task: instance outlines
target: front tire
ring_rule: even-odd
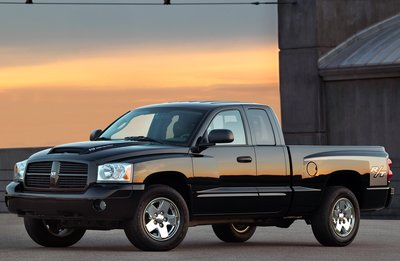
[[[360,221],[360,211],[357,199],[353,193],[348,189],[344,187],[335,186],[333,187],[328,187],[325,193],[322,205],[320,207],[317,212],[313,215],[311,224],[313,232],[316,238],[322,245],[329,246],[345,246],[351,243],[357,234]]]
[[[86,229],[70,228],[62,228],[59,221],[53,220],[47,220],[24,217],[24,223],[25,227],[28,234],[31,238],[34,241],[38,244],[45,247],[68,247],[73,245],[81,239],[85,233]]]
[[[133,218],[128,224],[125,229],[126,235],[132,244],[138,248],[145,251],[167,251],[173,249],[179,245],[186,235],[188,229],[189,217],[189,212],[185,201],[179,193],[171,187],[163,185],[153,185],[146,190],[142,196],[137,207]]]
[[[234,224],[230,223],[232,224],[216,224],[212,225],[213,230],[216,236],[221,240],[225,242],[234,243],[239,243],[244,242],[248,240],[252,237],[255,232],[257,226],[253,226],[241,224]]]

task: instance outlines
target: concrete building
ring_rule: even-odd
[[[400,2],[396,0],[297,0],[296,5],[279,5],[280,87],[283,131],[288,144],[360,145],[384,145],[393,161],[394,177],[392,183],[397,189],[395,200],[390,209],[374,213],[373,215],[395,218],[400,218],[400,137],[398,133],[400,126],[400,88]]]

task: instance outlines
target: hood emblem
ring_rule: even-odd
[[[59,177],[58,173],[56,171],[52,171],[50,174],[50,182],[54,184],[57,184]]]

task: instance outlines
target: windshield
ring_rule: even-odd
[[[147,108],[134,110],[126,114],[119,119],[107,128],[104,132],[98,139],[109,140],[128,140],[143,141],[181,145],[187,145],[193,135],[204,115],[206,111],[171,108]]]

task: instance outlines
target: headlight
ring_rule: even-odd
[[[133,173],[133,165],[129,163],[107,163],[109,164],[99,165],[98,167],[98,171],[97,182],[124,182],[128,183],[132,181]]]
[[[26,166],[27,164],[27,160],[23,160],[25,161],[17,162],[14,167],[14,171],[13,180],[16,181],[23,181],[24,179]]]

